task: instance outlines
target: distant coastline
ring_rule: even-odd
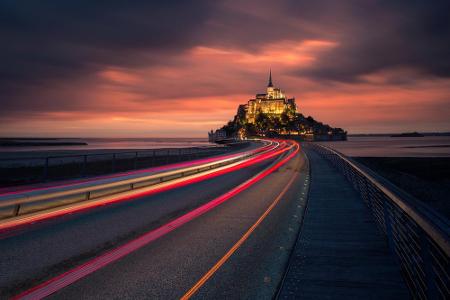
[[[408,133],[404,133],[396,134],[392,134],[391,137],[424,137],[424,135],[417,132],[412,132]]]
[[[401,135],[405,136],[409,133],[366,133],[368,134],[362,133],[352,133],[354,134],[349,133],[348,136],[355,137],[397,137]],[[415,132],[423,136],[450,136],[450,132]]]
[[[204,138],[85,138],[81,137],[77,138],[51,137],[52,138],[32,137],[0,137],[0,155],[4,156],[6,152],[23,152],[28,151],[35,152],[45,152],[52,151],[62,152],[85,151],[89,152],[103,150],[108,151],[112,150],[114,151],[118,150],[122,151],[134,149],[150,149],[173,148],[206,147],[213,145]]]
[[[67,139],[51,138],[0,138],[0,146],[5,147],[18,147],[41,146],[81,146],[88,145],[88,143],[80,141],[67,141]]]

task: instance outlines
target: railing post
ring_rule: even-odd
[[[391,251],[391,253],[395,255],[394,247],[393,242],[392,230],[392,226],[389,209],[388,206],[388,201],[387,199],[383,197],[383,214],[385,226],[386,234],[388,240],[388,244],[389,248]]]
[[[136,150],[134,160],[133,166],[135,171],[137,168],[137,161],[138,157],[138,153]]]
[[[359,189],[358,185],[357,176],[355,173],[355,170],[349,166],[349,167],[351,171],[351,178],[354,189],[357,190]]]
[[[427,287],[426,294],[428,299],[438,299],[437,289],[435,279],[435,275],[433,271],[433,264],[430,246],[426,233],[422,230],[420,230],[420,238],[421,254],[426,281],[426,289]]]
[[[373,213],[372,209],[373,211],[372,203],[370,195],[369,184],[366,178],[365,177],[361,177],[362,179],[362,185],[364,196],[366,200],[366,203],[369,208],[371,211],[371,213]]]

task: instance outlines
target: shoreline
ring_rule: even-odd
[[[10,142],[0,141],[0,147],[31,147],[52,146],[88,146],[88,143],[82,142],[54,142],[56,143],[48,142],[29,142],[31,143],[23,142]]]

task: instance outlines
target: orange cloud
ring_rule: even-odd
[[[90,77],[74,80],[63,85],[52,86],[38,95],[51,109],[45,111],[27,112],[27,117],[13,117],[1,120],[0,135],[116,136],[181,136],[204,137],[208,130],[219,127],[232,118],[239,104],[245,103],[253,94],[264,91],[269,67],[273,70],[275,84],[285,90],[289,96],[296,96],[300,112],[330,125],[344,128],[352,132],[372,132],[418,130],[434,131],[439,130],[450,130],[449,117],[450,80],[423,79],[419,76],[414,77],[414,84],[396,83],[396,79],[409,78],[411,70],[393,70],[366,75],[360,82],[343,84],[325,82],[292,76],[291,72],[301,67],[308,67],[320,61],[322,53],[336,49],[340,44],[334,41],[312,39],[300,41],[283,41],[270,44],[256,52],[207,46],[197,46],[165,63],[150,67],[143,62],[142,66],[131,69],[109,67]]]
[[[220,57],[221,61],[252,67],[263,64],[264,66],[271,65],[279,67],[290,66],[300,67],[309,65],[316,60],[318,54],[323,51],[328,51],[338,46],[338,42],[322,40],[306,40],[301,42],[287,41],[281,41],[268,45],[256,53],[248,52],[237,49],[223,49],[204,46],[200,46],[193,48],[191,52],[192,58],[196,58],[210,60],[216,60]]]
[[[133,73],[133,71],[128,71],[123,69],[113,68],[108,68],[108,69],[101,71],[99,74],[100,77],[116,83],[127,84],[137,84],[142,82],[142,78],[136,74]]]

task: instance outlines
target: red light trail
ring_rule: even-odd
[[[163,236],[211,210],[243,191],[247,189],[273,172],[282,166],[294,157],[299,152],[299,143],[293,142],[289,147],[279,150],[274,153],[266,154],[265,157],[271,157],[285,152],[293,148],[295,149],[287,156],[273,165],[224,194],[176,219],[133,240],[123,245],[105,253],[85,263],[57,276],[26,291],[13,298],[14,299],[41,299],[50,295],[96,271],[110,264],[131,253]],[[254,159],[258,162],[268,158],[261,158],[259,157]]]
[[[101,180],[145,173],[168,171],[180,168],[184,168],[226,159],[230,159],[244,155],[253,155],[276,148],[272,143],[253,150],[240,153],[216,156],[215,157],[199,159],[191,161],[172,164],[167,165],[136,170],[100,176],[84,179],[78,179],[63,181],[61,181],[54,183],[41,184],[37,186],[31,187],[23,186],[25,187],[20,187],[13,191],[7,191],[2,193],[0,188],[0,196],[4,196],[34,191],[57,188],[75,186],[79,184]]]
[[[102,200],[98,200],[93,202],[81,202],[73,206],[58,209],[24,217],[19,219],[15,219],[0,223],[0,234],[9,234],[12,230],[16,230],[37,222],[41,222],[47,220],[73,213],[78,213],[98,207],[115,203],[133,200],[140,197],[148,196],[184,186],[209,179],[253,165],[281,154],[291,149],[295,145],[288,145],[284,142],[279,143],[280,149],[274,146],[256,156],[229,166],[225,166],[216,170],[212,170],[204,174],[194,175],[169,182],[163,185],[155,186],[143,191],[134,191],[130,194],[120,194],[106,197]]]

